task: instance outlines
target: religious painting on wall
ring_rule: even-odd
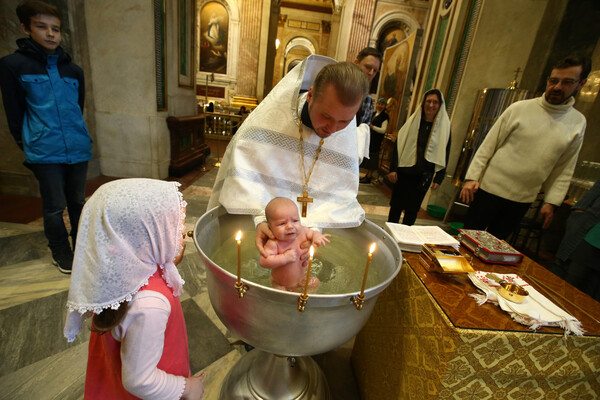
[[[227,73],[227,52],[229,21],[229,15],[224,5],[216,1],[212,1],[205,4],[202,8],[200,14],[200,25],[199,70],[203,72],[225,74]]]
[[[396,44],[405,39],[406,36],[402,28],[393,27],[395,28],[388,29],[380,39],[379,44],[379,51],[383,54],[387,48]]]
[[[388,101],[386,110],[390,118],[386,134],[395,135],[398,129],[398,119],[400,112],[400,108],[410,65],[410,59],[413,52],[416,34],[414,34],[409,37],[385,49],[383,65],[381,69],[377,98],[386,98]]]

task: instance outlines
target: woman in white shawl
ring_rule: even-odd
[[[403,210],[404,216],[402,223],[406,225],[413,225],[424,197],[431,185],[432,190],[436,190],[443,180],[450,147],[450,122],[444,104],[443,96],[438,89],[432,89],[425,93],[421,107],[409,118],[399,131],[397,141],[392,156],[388,178],[394,184],[390,206],[388,222],[398,223]]]

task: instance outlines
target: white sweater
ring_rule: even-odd
[[[480,189],[511,201],[526,203],[534,201],[539,190],[544,191],[544,202],[557,205],[562,203],[567,192],[581,146],[586,125],[585,117],[573,107],[574,99],[570,98],[566,105],[550,105],[543,94],[541,97],[517,102],[508,107],[495,123],[474,156],[466,175],[466,180],[480,181]]]

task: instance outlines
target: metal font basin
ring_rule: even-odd
[[[200,255],[207,268],[207,283],[210,300],[217,315],[233,334],[252,346],[270,353],[289,356],[306,356],[323,353],[338,347],[356,335],[369,318],[379,293],[388,286],[400,270],[402,258],[400,250],[392,237],[376,225],[366,220],[360,227],[341,229],[326,229],[325,233],[350,238],[359,248],[367,248],[371,242],[377,242],[378,262],[370,267],[378,270],[379,281],[376,285],[365,289],[365,300],[362,310],[357,310],[352,301],[359,291],[339,294],[310,294],[305,311],[298,312],[298,293],[285,292],[242,279],[249,289],[241,300],[234,287],[237,277],[214,263],[211,258],[217,249],[238,230],[254,231],[254,225],[251,217],[246,215],[230,215],[220,206],[207,212],[195,223],[193,240]]]

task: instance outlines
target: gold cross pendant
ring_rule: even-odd
[[[302,217],[306,217],[307,211],[307,203],[311,203],[313,202],[313,198],[308,197],[308,193],[307,190],[304,190],[303,195],[297,198],[298,202],[302,203],[302,214],[301,212]]]

